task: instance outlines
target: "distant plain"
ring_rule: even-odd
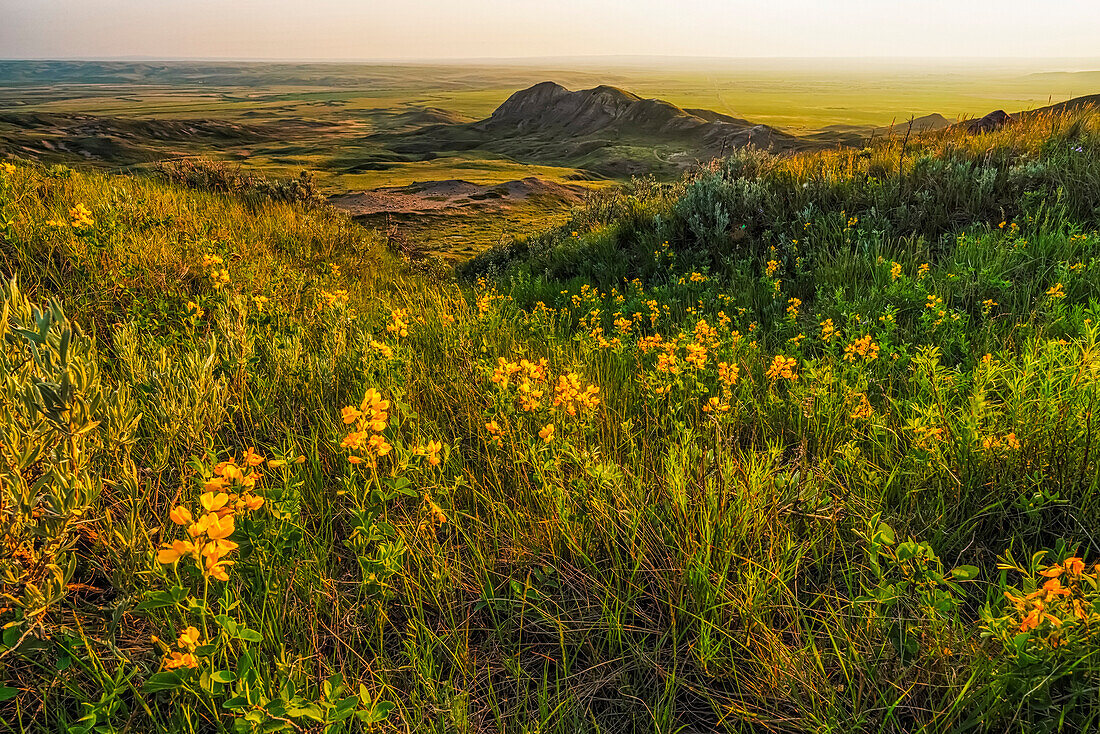
[[[555,183],[586,181],[593,187],[609,176],[578,168],[575,161],[526,160],[487,150],[444,150],[420,156],[395,156],[378,137],[439,123],[461,123],[486,118],[515,91],[549,79],[575,90],[606,84],[683,107],[707,109],[799,135],[902,126],[909,118],[938,113],[951,120],[980,116],[994,109],[1027,110],[1100,89],[1100,64],[1052,61],[1025,69],[1014,62],[966,61],[908,63],[867,61],[595,59],[506,63],[402,64],[97,61],[0,61],[0,154],[52,162],[74,162],[109,169],[142,169],[158,159],[200,155],[228,161],[274,177],[288,177],[309,169],[327,193],[336,194],[454,179],[490,186],[533,176]],[[415,233],[432,233],[431,251],[458,258],[532,224],[564,217],[565,208],[537,201],[494,210],[490,222],[465,211],[448,223],[441,214],[395,215]],[[242,126],[242,132],[196,134],[105,129],[75,133],[69,116],[86,115],[124,120],[216,122]],[[677,152],[673,149],[625,144],[613,154],[656,162]]]

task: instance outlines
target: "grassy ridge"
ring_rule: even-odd
[[[1096,305],[1095,156],[1072,157],[1098,148],[1094,126],[1065,121],[982,139],[992,154],[945,144],[903,170],[906,183],[864,169],[892,152],[781,161],[746,155],[679,187],[651,187],[593,199],[568,226],[474,263],[475,272],[509,276],[460,288],[409,271],[364,231],[323,209],[222,197],[134,179],[19,166],[0,171],[1,268],[19,281],[4,293],[3,586],[0,717],[9,730],[628,731],[1083,731],[1097,724],[1097,552],[1089,530],[1100,520],[1093,416],[1100,360]],[[978,174],[950,181],[936,200],[913,170],[963,162]],[[1000,168],[985,190],[982,164]],[[1038,173],[1019,186],[1018,167]]]

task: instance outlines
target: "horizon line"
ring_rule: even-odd
[[[969,61],[976,60],[1010,62],[1015,65],[1026,65],[1033,62],[1087,62],[1100,64],[1100,56],[1037,56],[1031,57],[980,55],[874,56],[780,55],[756,56],[713,56],[658,54],[586,54],[582,55],[431,57],[329,57],[193,56],[124,55],[110,56],[0,56],[1,62],[198,62],[243,63],[393,64],[538,62],[621,60],[714,61],[833,61],[922,62]]]

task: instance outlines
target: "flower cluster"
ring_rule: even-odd
[[[220,289],[231,282],[231,277],[227,268],[221,267],[224,263],[223,259],[218,255],[210,253],[203,254],[202,267],[209,269],[209,275],[215,289]]]
[[[507,297],[498,293],[495,287],[491,289],[483,292],[477,297],[477,304],[479,315],[485,315],[492,309],[494,301],[504,300]],[[479,280],[479,287],[484,287],[484,279]]]
[[[600,388],[590,383],[586,388],[577,374],[571,372],[560,375],[554,389],[553,408],[572,417],[585,410],[594,410],[599,404],[598,392]]]
[[[944,437],[945,432],[942,426],[932,426],[919,423],[912,426],[915,436],[917,446],[924,449],[929,450],[933,449]]]
[[[80,203],[69,209],[70,224],[75,229],[81,229],[94,227],[95,223],[90,211],[84,204]]]
[[[327,291],[321,291],[321,296],[324,302],[319,308],[325,307],[334,308],[346,307],[350,301],[346,290],[336,290],[331,292]]]
[[[486,423],[484,428],[489,432],[491,442],[499,448],[502,444],[502,431],[498,423],[494,420]]]
[[[394,351],[389,345],[372,339],[370,342],[371,347],[381,354],[385,359],[389,359],[393,357]]]
[[[378,460],[389,453],[393,449],[382,434],[388,425],[390,402],[382,398],[382,394],[373,388],[366,390],[365,396],[359,407],[347,406],[341,410],[344,425],[354,425],[355,429],[341,440],[341,447],[354,452],[348,458],[349,462],[356,464],[367,462],[371,467],[376,466]]]
[[[870,362],[876,360],[879,354],[879,345],[874,342],[870,335],[866,335],[845,346],[844,360],[848,361],[854,361],[858,357]]]
[[[851,414],[851,418],[854,420],[860,420],[869,418],[874,415],[874,411],[866,395],[867,394],[860,394],[858,404]]]
[[[713,397],[712,395],[702,407],[703,412],[719,414],[730,412],[731,407],[728,403],[723,401],[718,397]]]
[[[391,321],[386,327],[387,332],[396,336],[403,338],[408,336],[408,313],[406,309],[394,309],[391,315]]]
[[[546,358],[536,362],[525,358],[515,361],[500,357],[490,379],[501,392],[513,399],[521,410],[546,421],[538,434],[544,443],[552,443],[556,434],[554,416],[582,420],[600,405],[599,388],[592,384],[586,384],[579,375],[573,372],[562,372],[554,379],[549,371]],[[502,446],[504,432],[495,419],[485,424],[491,444]]]
[[[202,511],[194,513],[184,505],[177,505],[168,516],[174,524],[185,527],[187,538],[164,543],[157,555],[158,562],[167,565],[176,563],[183,557],[192,557],[200,571],[209,578],[228,582],[228,567],[234,563],[226,559],[239,545],[229,539],[235,529],[235,513],[256,511],[263,506],[264,500],[253,492],[261,476],[256,469],[266,460],[249,448],[239,461],[231,460],[217,464],[214,468],[214,476],[206,481],[199,502]]]
[[[437,466],[441,463],[441,459],[439,455],[442,450],[442,443],[433,440],[428,442],[426,446],[419,446],[414,450],[414,454],[418,456],[422,456],[426,457],[429,465],[433,466]]]
[[[740,370],[736,364],[730,364],[724,361],[718,363],[718,376],[720,381],[724,384],[730,386],[734,385],[738,379]]]
[[[198,661],[195,655],[195,651],[201,639],[200,631],[192,626],[188,626],[180,635],[177,641],[177,646],[181,649],[169,651],[164,660],[165,669],[172,670],[183,668],[194,668],[198,666]]]
[[[982,440],[982,449],[991,453],[1003,453],[1009,451],[1019,450],[1020,444],[1014,432],[1011,432],[1002,437],[994,435],[986,437]]]
[[[795,359],[781,355],[776,355],[771,365],[767,371],[766,376],[770,381],[774,382],[781,379],[796,380],[797,376],[795,370],[797,363]]]
[[[706,346],[692,342],[685,345],[686,355],[684,359],[685,362],[697,369],[704,369],[707,359],[707,351]]]
[[[1093,575],[1086,574],[1086,563],[1080,557],[1071,557],[1058,564],[1044,568],[1039,574],[1045,580],[1042,585],[1029,592],[1005,592],[1005,596],[1013,605],[1019,617],[1019,629],[1022,633],[1037,630],[1048,633],[1051,646],[1057,646],[1066,626],[1089,625],[1094,627],[1100,620],[1100,613],[1096,612],[1095,600],[1087,597],[1095,597],[1097,589],[1097,576],[1100,571],[1100,563],[1093,568]]]

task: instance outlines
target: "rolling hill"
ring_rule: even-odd
[[[644,173],[672,176],[697,163],[748,145],[784,152],[817,149],[831,145],[834,141],[800,138],[777,129],[707,110],[682,108],[660,99],[647,99],[607,84],[575,92],[553,82],[544,82],[514,93],[485,120],[458,125],[430,125],[409,133],[382,133],[375,137],[393,151],[406,154],[479,149],[506,155],[522,162],[563,165],[585,169],[598,176],[615,178]]]

